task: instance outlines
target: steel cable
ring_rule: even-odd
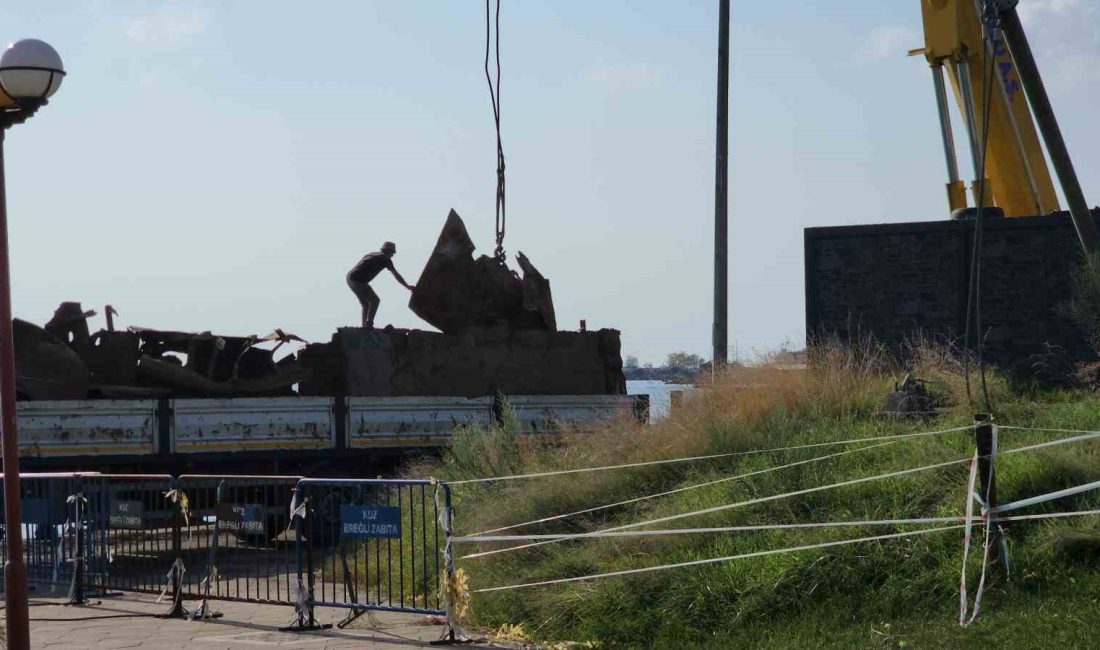
[[[502,145],[501,130],[500,86],[501,78],[499,28],[500,30],[500,0],[496,0],[495,21],[495,29],[490,29],[491,17],[491,0],[486,0],[486,33],[484,69],[491,99],[496,133],[497,177],[495,200],[495,246],[494,257],[503,264],[506,257],[503,246],[506,228],[505,173],[505,159]],[[490,38],[491,34],[495,43],[496,80],[495,85],[490,71]]]
[[[984,96],[978,171],[978,194],[976,198],[975,231],[972,247],[966,322],[964,336],[964,347],[969,351],[972,317],[977,336],[976,348],[982,394],[985,412],[991,412],[991,402],[989,396],[984,358],[984,337],[982,333],[981,304],[981,265],[984,248],[984,216],[986,188],[986,174],[991,116],[992,93],[996,71],[996,57],[991,52],[988,71],[982,67]],[[991,34],[998,29],[998,18],[995,12],[990,12],[990,4],[986,2],[986,10],[981,20],[988,28],[984,37],[987,52],[994,51]],[[964,355],[964,368],[967,396],[972,401],[970,381],[969,355]]]

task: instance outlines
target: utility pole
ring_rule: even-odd
[[[714,316],[712,337],[713,347],[712,363],[714,367],[724,364],[728,361],[728,197],[727,190],[728,164],[728,107],[729,85],[729,40],[730,0],[720,0],[718,65],[716,138],[715,224],[714,255]]]

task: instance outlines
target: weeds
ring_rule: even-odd
[[[599,641],[611,646],[643,647],[820,646],[823,633],[840,646],[880,646],[883,642],[943,644],[1006,641],[980,624],[966,633],[954,627],[962,533],[948,532],[588,582],[474,595],[472,610],[476,623],[491,628],[518,624],[536,638]],[[417,470],[454,480],[707,455],[957,427],[971,422],[961,361],[956,352],[915,343],[901,363],[870,343],[855,348],[828,344],[814,350],[807,369],[789,369],[767,364],[733,368],[707,380],[697,395],[667,419],[645,427],[626,417],[547,440],[522,435],[506,416],[503,426],[465,429],[435,468]],[[766,453],[696,462],[455,487],[456,525],[463,535],[761,470],[829,453],[828,448]],[[473,589],[680,562],[911,530],[912,526],[874,527],[573,540],[461,561]],[[962,432],[903,440],[834,458],[542,524],[519,527],[513,533],[584,532],[970,456],[973,452],[972,433]],[[963,513],[967,468],[965,464],[679,520],[671,525],[685,527],[947,516]],[[1063,589],[1069,576],[1100,594],[1100,569],[1093,560],[1100,536],[1095,519],[1015,523],[1006,531],[1015,567],[1026,567],[1026,578],[994,580],[983,621],[1042,598],[1071,598]],[[1087,443],[1001,457],[997,464],[1003,502],[1100,478],[1100,445]],[[1001,423],[1100,429],[1100,407],[1078,392],[1019,395],[1001,375],[989,376]],[[894,383],[907,371],[931,381],[947,409],[935,422],[883,418],[879,411]],[[1005,430],[1001,436],[1004,450],[1050,438],[1049,434]],[[1047,505],[1050,511],[1100,506],[1095,494]],[[457,556],[507,544],[460,545]]]

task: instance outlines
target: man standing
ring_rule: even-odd
[[[380,299],[369,284],[383,269],[388,269],[400,284],[412,292],[414,286],[407,283],[403,277],[397,272],[391,259],[396,253],[396,245],[392,242],[385,242],[380,251],[367,254],[347,273],[347,283],[359,301],[362,307],[362,327],[367,328],[374,328],[374,318],[380,303]]]

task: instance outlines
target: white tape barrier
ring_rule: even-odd
[[[970,462],[970,458],[965,458],[866,477],[764,497],[668,516],[605,529],[596,532],[612,532],[672,521],[700,515],[709,514],[802,495],[884,479],[904,476],[920,472],[957,465]],[[552,543],[581,537],[586,534],[582,533],[555,540],[548,540],[466,555],[462,559],[470,559]]]
[[[973,497],[976,485],[979,455],[976,451],[971,463],[966,491],[966,498],[962,564],[959,593],[960,625],[964,625],[969,601],[967,591],[967,567],[969,563],[969,559],[972,537],[974,506],[975,499]],[[984,518],[980,523],[985,523]]]
[[[894,440],[855,449],[851,449],[814,458],[781,465],[687,486],[667,491],[594,507],[586,509],[524,522],[470,534],[471,537],[501,532],[536,524],[549,522],[640,502],[733,481],[773,472],[789,468],[821,461],[849,454],[856,453],[888,445],[896,444],[900,441]]]
[[[703,456],[632,463],[617,465],[544,472],[452,481],[446,481],[450,486],[469,484],[538,478],[572,474],[632,468],[707,460],[814,448],[888,440],[898,440],[926,436],[932,436],[974,429],[973,425],[937,431],[843,440],[794,446],[718,454]]]
[[[962,524],[951,526],[853,539],[754,552],[722,557],[664,565],[552,580],[471,590],[471,593],[483,593],[592,580],[603,578],[630,575],[679,568],[726,562],[742,559],[854,544],[923,535],[962,528]]]

